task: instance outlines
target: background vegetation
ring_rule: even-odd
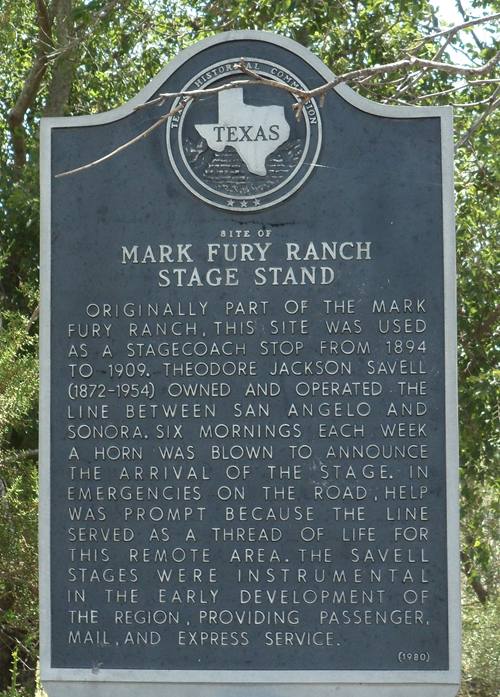
[[[400,104],[452,104],[456,106],[456,193],[458,245],[460,402],[465,652],[463,695],[493,697],[500,690],[495,658],[498,652],[497,534],[498,502],[498,243],[497,177],[499,78],[495,62],[495,19],[443,34],[447,27],[427,0],[173,0],[0,0],[0,667],[0,694],[11,697],[34,694],[37,656],[37,562],[36,558],[37,454],[38,207],[38,128],[41,115],[74,115],[107,110],[131,98],[180,49],[215,32],[245,28],[275,31],[297,40],[317,53],[336,73],[400,61],[411,55],[457,67],[449,70],[407,64],[389,72],[375,71],[353,87],[375,101]],[[474,0],[468,6],[454,0],[462,22],[500,12],[500,3]]]

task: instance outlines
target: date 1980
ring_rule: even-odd
[[[415,663],[430,662],[430,654],[427,652],[404,652],[402,651],[398,653],[398,663]]]

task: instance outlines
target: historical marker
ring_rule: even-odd
[[[454,266],[450,109],[387,107],[365,100],[343,85],[304,106],[297,120],[290,91],[258,83],[241,70],[241,58],[255,75],[300,89],[315,89],[333,77],[316,57],[288,39],[257,32],[236,32],[208,39],[182,53],[130,103],[109,113],[86,117],[44,119],[42,127],[42,266],[43,300],[41,438],[42,679],[49,696],[271,697],[317,695],[397,697],[455,695],[459,678],[459,607]],[[97,166],[60,179],[56,175],[96,160],[141,133],[171,108],[174,114],[146,138]],[[161,106],[134,109],[162,92],[208,91],[192,102],[179,95]]]

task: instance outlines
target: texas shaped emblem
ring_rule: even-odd
[[[267,175],[266,164],[266,158],[282,144],[288,140],[290,133],[290,127],[284,115],[284,107],[279,105],[259,106],[248,105],[243,101],[243,88],[234,88],[218,93],[218,123],[195,125],[196,130],[206,141],[210,149],[220,153],[228,146],[233,147],[241,158],[251,173],[261,176]]]

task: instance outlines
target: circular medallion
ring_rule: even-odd
[[[168,120],[166,131],[167,150],[172,167],[183,184],[196,196],[206,202],[223,209],[244,212],[264,209],[283,201],[297,191],[312,172],[318,158],[321,144],[321,121],[318,107],[314,99],[304,105],[300,119],[296,118],[292,105],[298,100],[287,90],[261,84],[251,84],[252,78],[242,72],[238,65],[239,57],[212,64],[196,75],[183,87],[182,92],[207,89],[207,94],[189,101],[183,110]],[[270,61],[248,58],[245,63],[254,73],[303,90],[309,89],[298,77],[285,68]],[[174,102],[172,109],[180,105],[185,98],[179,96]],[[230,85],[244,80],[250,84]]]

